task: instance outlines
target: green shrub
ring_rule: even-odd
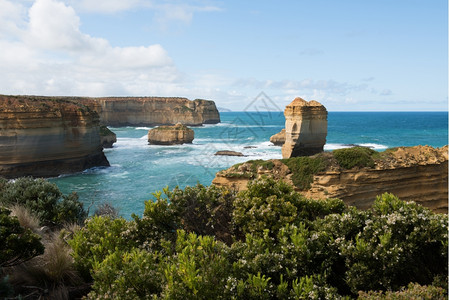
[[[36,256],[44,252],[44,247],[40,241],[40,237],[32,232],[30,229],[25,229],[21,227],[17,218],[10,216],[10,211],[4,208],[0,207],[0,267],[4,267],[19,264]]]
[[[328,214],[333,213],[340,213],[345,210],[345,204],[339,199],[313,200],[307,199],[293,191],[292,187],[282,181],[276,181],[271,178],[263,178],[248,183],[248,189],[239,193],[234,202],[233,221],[235,231],[240,234],[241,237],[248,233],[255,234],[260,236],[265,230],[269,231],[271,236],[276,236],[278,231],[287,224],[298,224],[301,222],[309,223],[319,217],[323,217]]]
[[[124,251],[132,249],[137,242],[127,237],[131,228],[131,224],[122,218],[113,219],[106,217],[95,216],[85,222],[85,226],[78,231],[74,233],[72,238],[67,242],[73,250],[72,255],[75,261],[75,265],[82,276],[86,279],[90,279],[93,268],[96,264],[101,263],[107,256],[116,251]]]
[[[374,161],[372,156],[378,152],[366,147],[353,147],[351,148],[338,149],[333,151],[333,155],[337,161],[340,166],[345,169],[351,169],[355,167],[374,167]]]
[[[177,238],[175,246],[175,252],[167,258],[162,266],[165,279],[165,285],[163,291],[163,298],[168,299],[228,299],[225,296],[225,286],[230,273],[230,264],[226,258],[227,246],[221,242],[215,241],[213,237],[209,236],[198,236],[193,233],[188,234],[181,230],[177,232]]]
[[[232,230],[231,217],[233,208],[233,204],[236,194],[235,192],[225,188],[217,187],[213,185],[206,187],[200,184],[193,187],[187,187],[183,190],[176,187],[172,192],[168,193],[168,200],[179,215],[180,223],[179,229],[182,229],[188,232],[194,232],[198,235],[209,235],[214,236],[219,240],[230,244],[232,241]]]
[[[43,225],[60,225],[67,222],[75,222],[82,223],[87,214],[83,208],[83,204],[79,201],[76,192],[69,195],[63,195],[55,184],[42,179],[34,179],[30,177],[19,178],[14,181],[4,181],[0,183],[0,204],[9,207],[17,204],[26,207],[37,216]]]
[[[295,157],[287,159],[282,159],[281,162],[288,166],[288,167],[292,173],[292,180],[293,184],[301,190],[309,189],[313,180],[313,176],[319,172],[325,170],[326,164],[324,159],[320,156],[310,157],[305,156],[301,157]]]
[[[159,266],[160,258],[160,254],[150,252],[143,250],[133,249],[129,252],[118,251],[110,254],[101,262],[96,263],[94,267],[93,274],[94,283],[92,287],[92,291],[88,294],[88,299],[151,299],[155,296],[159,296],[162,290],[163,276]]]
[[[405,203],[390,193],[378,197],[373,207],[369,212],[363,228],[356,234],[355,238],[343,243],[340,249],[346,260],[346,281],[354,293],[360,290],[397,290],[411,282],[427,285],[432,283],[436,275],[447,275],[448,268],[446,263],[441,263],[448,260],[448,239],[447,216],[433,213],[429,210],[414,203]]]
[[[161,191],[154,194],[158,197],[154,202],[151,200],[146,201],[143,216],[142,218],[134,214],[132,215],[135,225],[131,228],[129,238],[135,241],[139,245],[148,250],[158,251],[162,250],[162,241],[169,241],[173,242],[176,238],[176,231],[179,227],[180,221],[179,214],[168,201],[168,199],[161,198]],[[164,189],[165,193],[169,193],[168,188]]]

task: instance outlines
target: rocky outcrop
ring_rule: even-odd
[[[286,108],[284,111],[286,121],[285,124],[285,142],[282,148],[282,154],[283,158],[312,155],[323,151],[323,148],[326,141],[327,131],[327,111],[325,107],[318,102],[313,100],[308,102],[303,99],[298,97],[293,100]]]
[[[270,142],[274,144],[276,146],[282,146],[285,142],[285,135],[286,137],[285,129],[282,129],[279,133],[275,134],[270,137]]]
[[[374,161],[374,167],[356,168],[348,170],[340,167],[336,162],[331,153],[318,154],[326,160],[327,167],[314,175],[312,181],[307,189],[294,188],[299,192],[307,197],[315,199],[332,198],[339,198],[349,205],[353,205],[362,209],[370,208],[377,195],[387,192],[397,195],[403,201],[414,201],[437,212],[447,213],[448,205],[448,146],[440,148],[434,148],[427,146],[416,146],[414,147],[401,147],[383,152]],[[278,180],[284,180],[294,186],[293,173],[281,160],[271,160],[258,165],[253,161],[237,165],[217,173],[212,183],[216,185],[229,187],[241,190],[246,188],[247,183],[251,180],[263,176],[268,176]]]
[[[104,125],[101,125],[100,128],[100,141],[102,145],[103,148],[112,148],[114,143],[118,142],[117,141],[116,134],[109,129]]]
[[[71,101],[66,98],[52,97],[18,96],[8,96],[0,95],[0,177],[13,178],[24,176],[47,177],[80,171],[96,166],[110,166],[102,150],[99,132],[99,119],[98,114],[87,107]]]
[[[243,153],[235,151],[225,150],[221,150],[223,151],[218,151],[213,155],[222,156],[244,156]]]
[[[161,145],[172,145],[188,143],[192,143],[194,136],[194,131],[186,126],[179,123],[174,126],[162,126],[149,130],[148,135],[148,141],[150,144]]]
[[[142,126],[173,125],[179,123],[189,126],[198,126],[204,124],[214,124],[220,122],[220,118],[219,113],[213,101],[198,99],[192,101],[186,98],[174,97],[104,97],[100,98],[79,98],[78,101],[90,107],[98,113],[102,123],[108,126]]]

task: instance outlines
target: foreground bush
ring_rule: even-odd
[[[76,192],[69,195],[63,195],[55,184],[49,182],[43,179],[34,179],[30,177],[23,177],[12,181],[8,181],[0,178],[0,205],[8,207],[18,205],[26,207],[34,214],[38,217],[42,225],[60,225],[66,223],[71,223],[75,222],[82,223],[88,214],[83,208],[83,204],[79,201]]]
[[[311,200],[298,195],[287,184],[269,179],[260,179],[249,184],[247,191],[236,194],[221,188],[198,186],[155,193],[156,201],[146,201],[144,214],[129,221],[99,217],[92,218],[70,243],[73,248],[75,261],[82,271],[91,275],[94,281],[89,298],[104,298],[109,297],[125,299],[149,298],[178,299],[331,299],[376,296],[391,290],[391,295],[428,293],[437,297],[448,292],[435,282],[444,282],[447,278],[447,216],[436,214],[416,204],[403,202],[391,194],[379,196],[372,208],[366,211],[360,211],[353,207],[347,207],[338,199]]]

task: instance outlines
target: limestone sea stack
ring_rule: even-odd
[[[0,95],[0,177],[13,178],[24,176],[48,177],[80,171],[96,166],[110,166],[102,150],[102,146],[100,142],[99,125],[99,118],[96,112],[83,105],[63,98],[53,97],[23,96],[10,96]]]
[[[323,148],[326,141],[327,131],[327,109],[320,103],[313,100],[308,102],[301,98],[297,97],[285,109],[284,113],[286,121],[285,124],[285,142],[282,148],[282,154],[283,158],[287,158],[301,156],[309,156],[323,151]]]
[[[270,137],[270,142],[274,144],[276,146],[282,146],[285,142],[285,129],[282,129],[279,133],[275,134]]]
[[[112,126],[116,127],[125,126],[144,126],[173,125],[179,123],[189,126],[199,126],[203,124],[215,124],[220,122],[220,117],[214,101],[198,99],[192,101],[186,98],[176,97],[102,97],[100,98],[80,98],[77,100],[88,106],[99,114],[101,123],[107,126]]]
[[[149,130],[148,135],[148,141],[150,144],[161,145],[172,145],[188,143],[192,143],[194,136],[194,131],[186,126],[179,123],[174,126],[160,126],[156,128]]]

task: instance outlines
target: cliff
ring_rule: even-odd
[[[194,131],[186,126],[179,123],[174,126],[162,126],[149,130],[148,135],[148,141],[150,144],[163,145],[171,145],[188,143],[192,143],[194,136]]]
[[[204,124],[214,124],[220,122],[220,118],[219,113],[213,101],[197,99],[192,101],[186,98],[174,97],[104,97],[102,98],[79,98],[78,101],[88,106],[99,114],[101,122],[108,126],[144,126],[167,125],[173,125],[179,123],[190,126],[198,126]]]
[[[404,201],[414,201],[437,212],[447,213],[448,205],[448,146],[440,148],[434,148],[427,146],[393,148],[379,154],[369,149],[372,161],[365,167],[356,167],[345,169],[334,153],[329,152],[318,154],[312,157],[301,157],[281,160],[259,161],[251,161],[236,165],[226,170],[218,172],[213,182],[214,185],[231,187],[240,190],[245,189],[248,181],[264,175],[288,182],[294,186],[296,190],[306,196],[314,199],[333,198],[339,198],[349,205],[353,205],[362,209],[370,207],[377,195],[387,192],[395,194]]]
[[[8,96],[0,95],[0,176],[11,178],[23,176],[47,177],[80,171],[96,166],[110,166],[102,150],[99,132],[99,119],[97,113],[82,105],[71,101],[67,98],[53,97],[18,96]]]
[[[308,102],[301,98],[297,97],[284,109],[285,120],[285,142],[282,147],[282,154],[283,158],[312,155],[323,151],[323,148],[326,142],[327,130],[327,109],[320,103],[313,100]]]

